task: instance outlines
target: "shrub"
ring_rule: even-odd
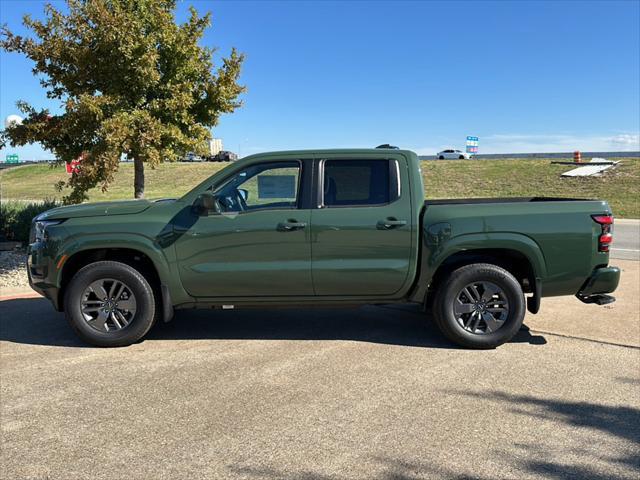
[[[0,203],[0,236],[8,240],[24,242],[27,243],[29,239],[29,233],[32,219],[39,214],[55,207],[60,204],[53,200],[45,200],[41,202],[6,202]]]

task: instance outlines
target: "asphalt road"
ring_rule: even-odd
[[[153,330],[148,340],[124,349],[84,348],[63,320],[44,299],[22,299],[0,302],[2,381],[2,479],[182,479],[219,478],[275,479],[558,478],[637,478],[640,474],[640,350],[523,330],[513,342],[490,352],[461,350],[449,345],[417,309],[393,307],[367,307],[354,310],[192,311],[179,313],[174,322]]]
[[[611,257],[621,259],[640,260],[640,220],[632,220],[616,219],[614,223],[614,241],[612,248]]]

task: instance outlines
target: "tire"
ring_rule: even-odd
[[[445,158],[445,157],[441,155],[442,156],[437,157],[441,160],[444,160]]]
[[[459,159],[465,159],[465,158],[462,154],[461,156],[460,154]]]
[[[507,270],[492,264],[478,263],[464,266],[452,272],[439,287],[434,300],[433,311],[435,322],[443,335],[453,342],[464,347],[476,349],[492,349],[508,341],[518,332],[523,322],[526,310],[523,291],[517,280]],[[470,313],[465,311],[474,308]],[[485,292],[489,300],[485,300]]]
[[[117,347],[131,345],[144,337],[154,324],[156,319],[161,313],[159,297],[144,276],[134,268],[126,264],[114,261],[99,261],[88,265],[79,270],[71,280],[66,290],[64,300],[66,318],[73,329],[80,338],[89,344],[100,347]],[[119,297],[106,308],[101,307],[100,300],[105,293],[109,294],[112,289],[121,292]],[[103,286],[102,291],[94,286]]]

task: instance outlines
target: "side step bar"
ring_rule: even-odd
[[[585,296],[576,295],[577,298],[584,303],[589,304],[606,305],[615,302],[616,300],[614,296],[603,294],[593,294],[595,295]]]

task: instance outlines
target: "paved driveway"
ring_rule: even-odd
[[[362,308],[354,310],[213,311],[181,312],[173,323],[153,331],[149,340],[125,349],[99,349],[82,347],[63,320],[43,299],[18,299],[0,302],[2,381],[2,479],[140,478],[357,479],[472,478],[638,478],[640,446],[640,349],[522,331],[515,341],[493,351],[471,351],[454,348],[441,337],[419,311],[411,308]]]
[[[621,278],[619,287],[615,292],[616,302],[603,306],[583,303],[572,297],[546,297],[542,299],[540,314],[527,316],[524,321],[534,330],[619,344],[640,347],[640,263],[636,261],[615,259],[610,264],[618,266],[621,270]]]

